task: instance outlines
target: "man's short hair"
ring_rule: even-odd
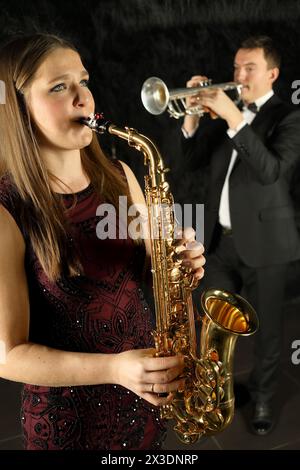
[[[276,48],[271,38],[267,36],[253,36],[248,38],[241,43],[240,48],[245,49],[254,49],[259,48],[263,49],[264,55],[269,68],[273,68],[276,67],[280,68],[281,60],[280,54]]]

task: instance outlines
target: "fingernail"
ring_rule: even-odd
[[[182,265],[188,267],[192,266],[191,265],[191,262],[189,261],[184,260],[183,262],[182,260]]]

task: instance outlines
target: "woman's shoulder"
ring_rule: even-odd
[[[134,175],[130,167],[124,162],[120,160],[114,160],[115,164],[119,170],[122,174],[122,175],[126,177],[127,181],[133,177]]]
[[[138,181],[134,173],[130,167],[126,163],[121,160],[113,159],[113,163],[119,170],[122,175],[126,178],[130,193],[131,193],[132,199],[134,203],[145,203],[144,196],[142,190]]]
[[[26,243],[23,235],[15,219],[5,206],[0,203],[0,257],[1,261],[0,265],[1,269],[0,276],[4,277],[9,280],[11,278],[11,274],[17,272],[24,260],[26,249]]]
[[[115,158],[111,160],[111,162],[113,166],[122,176],[126,177],[125,168],[125,166],[128,166],[125,163],[118,159]]]
[[[0,179],[0,203],[10,214],[18,223],[18,218],[20,214],[20,206],[19,208],[20,198],[17,189],[12,179],[9,174],[3,174]]]
[[[139,183],[134,173],[128,165],[122,161],[118,160],[126,177],[131,195],[133,203],[140,204],[145,204],[145,201],[143,193]]]

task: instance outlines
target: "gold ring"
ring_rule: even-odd
[[[154,393],[154,382],[151,386],[151,393]]]

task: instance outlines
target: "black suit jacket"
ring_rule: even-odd
[[[201,123],[194,137],[189,139],[181,138],[182,150],[186,168],[190,170],[199,168],[205,159],[210,161],[210,180],[208,197],[205,203],[205,244],[207,252],[211,250],[214,231],[218,220],[218,213],[221,193],[233,149],[237,149],[238,155],[229,180],[229,202],[234,241],[238,254],[247,266],[257,267],[288,262],[300,258],[300,240],[295,221],[295,213],[290,193],[290,183],[293,172],[300,155],[300,112],[293,107],[284,103],[274,95],[261,109],[251,124],[246,126],[231,140],[226,133],[227,125],[224,120],[208,121]]]

